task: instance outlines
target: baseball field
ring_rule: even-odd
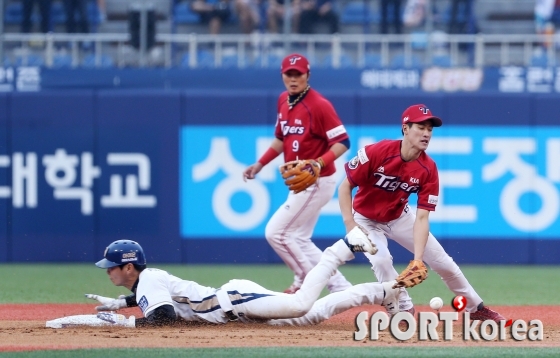
[[[540,320],[543,325],[543,340],[513,339],[510,327],[506,328],[505,340],[464,339],[462,319],[453,324],[453,339],[443,340],[443,322],[436,327],[440,339],[421,341],[416,333],[410,340],[399,341],[388,331],[381,331],[378,340],[355,341],[352,336],[356,330],[355,319],[360,311],[374,312],[384,309],[379,306],[359,307],[336,316],[316,326],[300,327],[270,327],[265,325],[233,323],[221,326],[199,324],[168,328],[137,329],[106,327],[78,327],[62,329],[45,328],[45,321],[69,315],[94,314],[96,303],[83,297],[86,292],[109,296],[128,294],[125,289],[113,286],[104,270],[98,269],[92,264],[52,265],[27,265],[15,264],[0,266],[0,356],[21,357],[105,357],[110,356],[161,357],[189,356],[204,357],[373,357],[510,357],[514,356],[549,357],[560,357],[560,312],[558,266],[461,266],[466,276],[488,305],[508,318],[525,321]],[[217,287],[233,278],[250,279],[270,289],[281,291],[291,283],[291,273],[284,265],[215,265],[153,265],[180,277],[196,281],[204,285]],[[453,296],[436,274],[430,271],[429,279],[410,290],[418,312],[434,312],[427,304],[433,296],[442,296],[445,305],[442,311],[452,311],[450,304]],[[374,276],[366,265],[350,264],[340,269],[353,284],[372,281]],[[142,316],[136,308],[121,311],[126,315]]]

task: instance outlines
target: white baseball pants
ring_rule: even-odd
[[[321,208],[333,197],[337,184],[333,175],[319,178],[317,184],[313,185],[306,190],[297,194],[290,191],[286,200],[273,215],[266,226],[265,235],[268,242],[275,251],[295,274],[294,283],[300,283],[321,258],[322,251],[312,242],[311,237],[315,226],[318,220]],[[329,281],[328,287],[331,292],[343,290],[352,286],[338,270]]]
[[[295,326],[312,325],[317,324],[335,315],[354,307],[358,307],[363,305],[382,304],[384,297],[384,290],[382,285],[377,282],[354,285],[346,290],[330,294],[316,301],[309,312],[303,316],[298,318],[272,320],[266,323],[273,325],[290,325]]]
[[[416,216],[407,206],[399,218],[387,223],[380,223],[369,219],[355,212],[353,217],[357,223],[368,231],[370,240],[379,248],[375,256],[365,253],[379,282],[384,282],[396,279],[398,274],[393,265],[393,259],[388,249],[387,237],[395,241],[412,253],[414,252],[413,227]],[[424,255],[424,262],[439,275],[450,290],[456,295],[461,295],[467,298],[467,312],[475,312],[482,300],[468,281],[458,266],[430,232]],[[399,309],[404,310],[412,307],[411,299],[404,288],[399,296]]]

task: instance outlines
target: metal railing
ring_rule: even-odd
[[[21,65],[26,65],[25,54],[36,53],[44,60],[44,67],[54,67],[54,57],[63,50],[72,59],[70,67],[79,67],[86,52],[95,57],[95,66],[102,66],[102,56],[111,56],[116,67],[177,67],[196,68],[200,66],[198,55],[201,49],[212,54],[213,62],[210,67],[224,67],[223,59],[232,54],[237,58],[235,65],[240,68],[253,67],[268,67],[270,55],[283,56],[291,52],[302,52],[312,60],[328,57],[328,66],[334,68],[345,67],[344,58],[351,58],[352,67],[361,68],[368,66],[366,59],[368,54],[378,56],[380,67],[391,66],[391,59],[399,54],[404,59],[403,67],[412,67],[418,65],[414,60],[421,57],[423,66],[430,66],[433,55],[444,55],[449,57],[451,66],[481,67],[486,66],[529,65],[537,52],[549,67],[559,64],[560,36],[504,34],[450,35],[435,33],[428,35],[411,34],[399,35],[355,34],[325,35],[297,35],[255,34],[249,35],[229,34],[217,35],[195,34],[157,34],[156,46],[150,50],[140,51],[129,46],[130,37],[129,33],[99,34],[66,34],[62,33],[32,34],[7,33],[0,36],[6,63],[19,56]],[[157,60],[145,61],[155,52],[159,54]]]

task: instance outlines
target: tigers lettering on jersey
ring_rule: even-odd
[[[284,136],[287,136],[291,134],[300,134],[298,135],[304,134],[305,130],[305,126],[294,126],[286,125],[287,121],[280,121],[280,124],[282,132]]]
[[[400,189],[404,191],[410,193],[414,193],[419,191],[420,185],[411,185],[406,182],[402,182],[398,180],[396,176],[386,175],[382,173],[377,172],[373,175],[379,179],[374,183],[374,187],[375,186],[388,191],[394,191]],[[417,182],[419,180],[415,178],[410,179],[416,179]]]

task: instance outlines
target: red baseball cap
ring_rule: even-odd
[[[308,60],[304,56],[300,54],[295,53],[287,56],[283,59],[281,66],[281,73],[285,73],[288,71],[293,69],[298,71],[301,73],[308,73],[310,70],[310,66]]]
[[[409,107],[403,112],[401,120],[401,124],[412,123],[417,123],[422,122],[427,120],[431,120],[434,127],[438,127],[442,125],[442,120],[438,117],[434,116],[428,107],[423,104],[416,104]]]

